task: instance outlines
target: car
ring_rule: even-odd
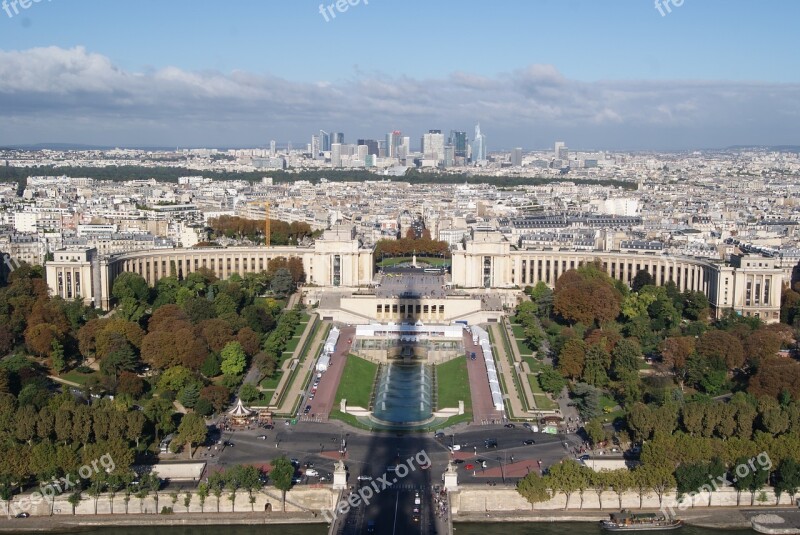
[[[418,514],[414,514],[413,516],[413,520],[415,523],[419,523],[420,519],[419,515]]]
[[[371,520],[367,522],[367,533],[375,533],[375,522]]]
[[[503,427],[507,428],[512,429],[516,427],[516,425],[512,423],[508,423]]]
[[[290,462],[293,466],[298,467],[300,466],[300,462],[298,459],[294,458],[292,458],[291,460],[290,458]]]
[[[483,442],[486,448],[497,448],[498,446],[497,439],[495,438],[489,438],[491,439],[487,439]]]
[[[265,429],[270,430],[274,429],[274,425],[270,424],[266,424],[262,427]]]
[[[27,518],[31,515],[29,513],[25,512],[20,512],[14,517],[19,518]]]
[[[445,433],[441,432],[436,432],[434,436],[437,439],[442,439],[445,437]]]
[[[314,463],[312,462],[307,462],[304,464],[305,468],[312,468],[314,467]]]
[[[465,461],[462,459],[455,459],[453,462],[456,464],[463,464]]]
[[[316,470],[312,468],[308,468],[310,469],[306,469],[305,474],[308,477],[315,477],[319,476],[319,472]]]
[[[263,440],[266,440],[267,439],[267,435],[260,435],[256,438]]]
[[[229,441],[225,441],[224,444],[224,446],[229,447],[234,447],[235,445],[234,443]]]
[[[527,430],[532,430],[532,425],[530,423],[526,422],[522,424],[524,428],[529,429]]]
[[[535,444],[535,440],[532,439],[528,439],[523,441],[523,445],[531,445]]]
[[[310,400],[310,401],[314,399],[314,393],[312,392],[309,397],[308,399]]]
[[[452,451],[460,451],[461,449],[461,445],[456,444],[454,445],[449,446],[449,449]]]
[[[470,356],[471,360],[476,360],[477,356],[476,358],[476,354],[475,352],[471,352]]]
[[[585,462],[591,458],[591,456],[587,454],[586,454],[579,456],[578,460],[583,461]]]
[[[419,514],[420,512],[420,508],[417,506],[416,505],[413,509],[413,513],[415,514]]]
[[[304,414],[308,414],[309,413],[311,409],[311,405],[307,405],[304,409]]]
[[[368,482],[373,480],[373,478],[371,476],[367,475],[359,475],[357,478],[358,481]]]
[[[292,479],[292,483],[294,484],[298,484],[302,483],[302,478],[300,477],[295,477]]]

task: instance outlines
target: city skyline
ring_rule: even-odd
[[[241,10],[221,11],[204,2],[157,5],[160,16],[154,19],[146,4],[91,6],[87,3],[36,3],[10,16],[0,10],[0,108],[5,125],[0,131],[0,145],[63,143],[110,146],[260,147],[271,139],[303,141],[323,123],[365,138],[382,139],[389,126],[418,138],[431,127],[471,132],[478,122],[491,135],[490,149],[548,147],[554,139],[569,139],[575,149],[612,150],[675,150],[721,148],[736,145],[789,145],[799,138],[800,91],[789,26],[800,7],[784,2],[781,17],[761,26],[769,14],[746,2],[684,2],[664,15],[650,2],[511,3],[487,9],[469,2],[456,12],[446,6],[425,7],[427,13],[449,17],[447,26],[410,17],[415,11],[390,2],[359,3],[326,23],[318,12],[319,3],[304,1],[267,6],[244,2]],[[382,28],[404,21],[437,38],[428,45],[406,38],[383,41]],[[468,37],[480,44],[467,53],[425,55],[430,49],[443,51]],[[255,32],[254,23],[281,19],[266,32]],[[741,40],[731,28],[746,29],[753,39]],[[226,39],[205,39],[223,29]],[[89,19],[95,21],[92,32],[82,31]],[[536,20],[535,33],[523,26]],[[571,20],[567,31],[557,21]]]

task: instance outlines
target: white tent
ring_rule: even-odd
[[[238,399],[236,404],[234,408],[229,411],[228,414],[234,417],[239,418],[247,417],[253,413],[253,411],[249,409],[244,407],[241,399]]]

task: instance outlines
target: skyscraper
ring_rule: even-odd
[[[344,144],[344,133],[339,132],[335,132],[331,134],[331,144],[335,143]]]
[[[444,148],[444,137],[440,130],[429,130],[429,133],[423,135],[422,144],[422,151],[424,159],[433,159],[441,162],[445,159]]]
[[[487,157],[486,140],[486,136],[481,133],[480,125],[478,124],[475,128],[475,138],[472,145],[472,160],[475,162],[479,162],[486,161]]]
[[[396,130],[386,135],[386,156],[390,158],[400,158],[399,154],[402,143],[402,131]]]
[[[331,138],[330,134],[323,130],[320,130],[320,151],[325,152],[331,150]]]
[[[511,153],[511,160],[510,162],[512,166],[518,167],[522,165],[522,148],[514,148]]]
[[[341,167],[342,162],[341,161],[342,149],[342,145],[339,143],[332,143],[331,146],[331,160],[333,167]]]
[[[357,142],[358,147],[363,145],[368,147],[368,154],[376,156],[380,155],[379,154],[379,142],[375,140],[369,139],[359,139]]]
[[[311,157],[317,159],[321,150],[320,143],[320,137],[316,135],[312,135],[310,147]]]
[[[468,145],[466,132],[462,131],[456,131],[452,130],[450,134],[450,138],[449,143],[454,146],[454,156],[456,157],[467,158],[467,145]]]
[[[561,141],[556,141],[554,147],[554,159],[561,159],[561,156],[562,152],[566,147],[565,148],[565,143]]]
[[[276,154],[276,142],[275,140],[271,140],[270,143],[270,152],[271,156],[275,156]]]

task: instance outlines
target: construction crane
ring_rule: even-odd
[[[271,238],[270,215],[270,205],[269,201],[264,203],[265,209],[265,246],[269,247],[271,243]]]

